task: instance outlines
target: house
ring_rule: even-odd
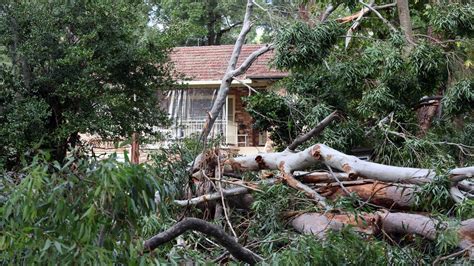
[[[177,72],[183,75],[180,81],[184,86],[179,89],[168,91],[162,99],[161,107],[167,111],[172,122],[172,126],[168,128],[155,128],[166,134],[171,142],[200,133],[204,125],[208,111],[210,110],[225,71],[233,49],[233,45],[220,45],[216,46],[178,47],[169,54]],[[274,53],[268,52],[256,59],[246,73],[238,77],[232,82],[223,112],[217,120],[211,133],[211,137],[220,137],[224,145],[229,148],[238,148],[238,152],[242,154],[249,154],[262,151],[267,139],[267,132],[259,132],[252,127],[252,117],[245,111],[243,99],[255,91],[264,90],[288,74],[268,67]],[[104,155],[116,153],[119,160],[124,160],[124,151],[129,149],[128,145],[119,148],[112,142],[103,140],[99,137],[86,134],[81,134],[82,139],[94,147],[95,154]],[[145,162],[149,153],[162,146],[162,142],[153,144],[148,143],[140,146],[140,162]],[[253,52],[264,45],[249,44],[251,45],[243,45],[237,65],[238,66]]]
[[[185,76],[179,82],[185,84],[184,88],[168,92],[163,103],[165,109],[168,113],[173,125],[167,132],[172,139],[179,139],[200,133],[204,125],[208,111],[210,110],[225,71],[233,49],[233,45],[221,45],[217,46],[183,47],[174,48],[170,56],[176,70]],[[215,137],[220,137],[225,145],[232,147],[238,147],[242,150],[246,147],[264,147],[266,140],[266,132],[259,132],[252,127],[252,118],[244,109],[243,98],[257,91],[266,89],[276,81],[286,76],[288,74],[270,68],[269,63],[274,53],[268,52],[257,59],[245,74],[238,77],[232,82],[223,112],[217,120],[211,133]],[[238,66],[253,52],[264,45],[250,44],[243,46],[239,57]]]

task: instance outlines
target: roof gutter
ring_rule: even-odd
[[[195,81],[193,80],[185,81],[187,80],[183,81],[179,81],[179,83],[183,85],[194,86],[201,86],[210,85],[214,86],[219,85],[223,82],[220,80],[199,80]],[[252,84],[252,80],[250,79],[245,79],[243,80],[239,80],[242,82],[240,82],[233,80],[231,84],[235,84],[237,85],[242,83],[247,84]]]

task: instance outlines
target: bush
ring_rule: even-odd
[[[141,226],[150,214],[158,218],[163,226],[165,210],[161,210],[161,215],[155,215],[159,209],[154,200],[155,191],[160,191],[161,198],[166,200],[166,192],[163,183],[153,175],[152,169],[143,165],[133,165],[127,162],[119,164],[114,157],[101,161],[69,157],[64,165],[55,162],[51,163],[48,152],[34,158],[32,163],[16,174],[4,175],[1,192],[3,201],[0,210],[2,220],[0,227],[2,234],[0,238],[0,260],[8,264],[73,264],[110,264],[115,263],[128,264],[128,262],[151,259],[151,257],[140,257],[143,238]]]

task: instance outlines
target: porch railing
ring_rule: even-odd
[[[186,120],[182,120],[172,126],[168,128],[157,128],[157,130],[161,132],[167,136],[168,140],[177,140],[193,136],[194,135],[199,135],[204,127],[206,119],[188,119]],[[226,120],[219,119],[215,121],[213,128],[208,137],[215,138],[221,137],[226,144],[236,144],[236,126]]]

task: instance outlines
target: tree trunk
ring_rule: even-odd
[[[130,152],[131,156],[131,163],[134,164],[139,164],[139,137],[138,133],[134,132],[133,134],[132,132],[131,150]]]
[[[354,230],[368,234],[375,234],[382,232],[389,234],[399,234],[404,235],[415,234],[430,240],[435,240],[438,234],[447,228],[447,224],[426,216],[418,214],[402,213],[394,213],[383,211],[372,213],[366,213],[355,216],[352,214],[336,214],[328,213],[324,214],[316,213],[305,213],[294,218],[290,223],[298,232],[306,234],[312,234],[324,240],[327,232],[331,231],[338,231],[347,226],[353,226]],[[459,239],[457,243],[458,247],[467,251],[473,256],[474,254],[474,219],[469,219],[461,222],[460,226],[456,229]]]
[[[414,39],[413,35],[411,19],[410,15],[409,6],[408,0],[397,0],[397,6],[399,18],[400,25],[405,37],[408,44],[409,49],[411,49],[414,45]]]
[[[216,43],[216,34],[215,29],[217,22],[218,18],[216,12],[215,14],[214,9],[217,5],[217,1],[211,0],[207,5],[208,22],[207,25],[207,39],[208,45],[219,45],[219,43]]]
[[[270,45],[264,46],[253,53],[247,58],[244,61],[240,67],[236,68],[237,63],[242,47],[244,44],[246,36],[251,28],[251,18],[253,7],[253,0],[248,0],[246,10],[245,16],[242,28],[238,38],[237,39],[225,73],[222,79],[222,81],[214,103],[209,113],[200,136],[201,141],[205,142],[216,120],[221,112],[226,100],[233,77],[243,74],[259,56],[274,48]]]

